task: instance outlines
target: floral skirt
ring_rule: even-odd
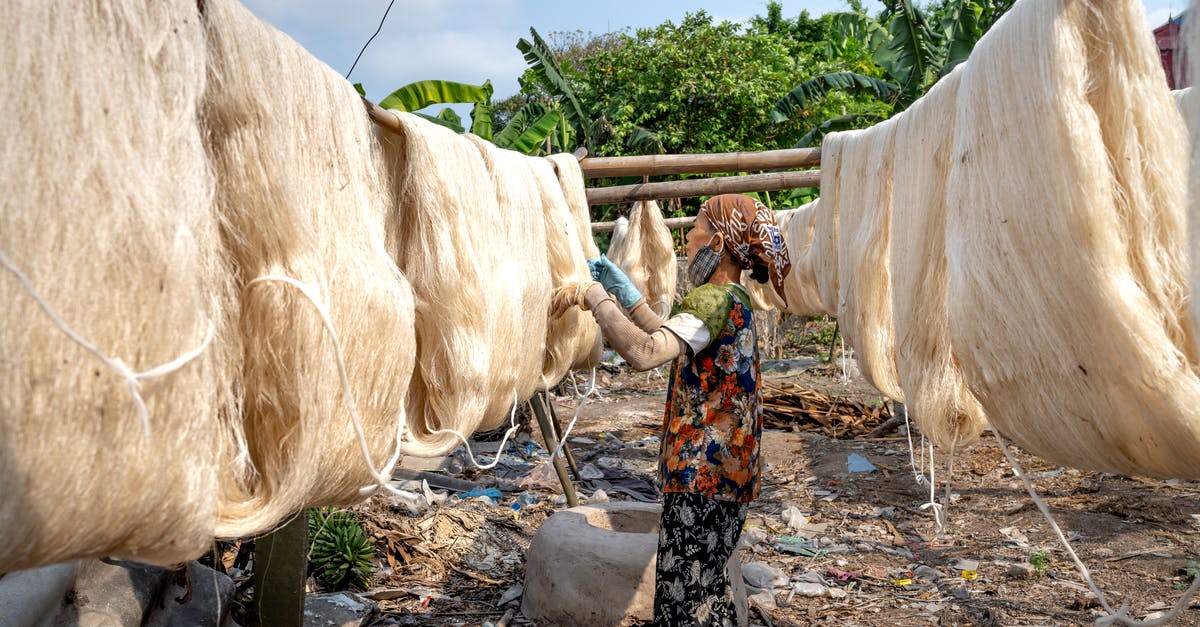
[[[747,504],[715,500],[697,493],[665,493],[658,542],[654,606],[654,623],[655,627],[712,626],[736,625],[736,616],[726,565],[739,538],[747,515]]]

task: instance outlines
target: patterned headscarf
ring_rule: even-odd
[[[760,202],[747,196],[736,194],[725,194],[716,196],[703,203],[700,210],[707,218],[714,230],[721,233],[725,241],[725,246],[740,267],[749,269],[756,259],[766,267],[773,287],[786,305],[784,281],[791,268],[787,247],[772,211]]]

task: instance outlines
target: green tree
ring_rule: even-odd
[[[591,112],[598,127],[592,129],[589,147],[593,154],[615,155],[649,151],[653,144],[641,140],[656,136],[663,152],[674,153],[773,149],[793,128],[773,125],[761,116],[788,86],[798,66],[779,36],[727,22],[716,23],[703,11],[686,15],[677,25],[670,20],[654,28],[640,29],[577,59],[565,72],[568,83],[574,86],[582,109]]]

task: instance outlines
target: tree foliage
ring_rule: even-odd
[[[663,151],[673,153],[765,149],[774,145],[777,134],[789,132],[771,124],[763,115],[787,88],[797,64],[779,38],[728,22],[717,23],[703,11],[686,15],[678,24],[668,21],[656,27],[620,35],[616,40],[577,60],[567,72],[582,105],[599,125],[588,148],[595,154],[614,155],[646,150],[660,145]]]

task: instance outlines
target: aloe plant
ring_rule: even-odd
[[[361,589],[367,589],[374,566],[375,551],[356,517],[350,511],[332,508],[309,509],[308,522],[310,547],[309,554],[309,569],[316,577],[334,589],[344,589],[352,584]]]

